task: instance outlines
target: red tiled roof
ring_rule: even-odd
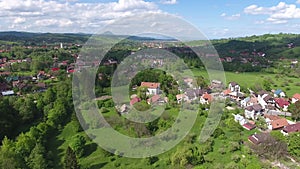
[[[225,90],[223,92],[224,95],[228,95],[230,92],[231,94],[231,90],[229,89]]]
[[[293,95],[293,98],[300,100],[300,94],[298,93],[297,93]]]
[[[144,82],[143,83],[142,81],[141,86],[153,89],[159,88],[160,87],[160,83]]]
[[[210,103],[212,100],[212,96],[209,94],[205,93],[202,97],[204,98],[202,99],[205,99],[209,101]]]
[[[275,98],[275,102],[277,103],[279,107],[283,108],[284,106],[288,106],[290,103],[286,100],[282,98]]]
[[[151,97],[151,102],[153,103],[157,102],[160,98],[160,96],[159,95],[155,95]]]
[[[256,126],[256,125],[249,123],[247,123],[243,125],[243,129],[244,128],[248,130],[251,130],[257,127]]]
[[[136,103],[141,101],[141,99],[137,97],[133,98],[130,102],[130,105],[134,105]]]
[[[290,125],[289,124],[285,118],[280,118],[282,119],[278,119],[271,122],[272,127],[273,131],[275,129],[279,129],[283,127]]]

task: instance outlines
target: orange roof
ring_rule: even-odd
[[[285,118],[280,118],[282,119],[278,119],[271,122],[272,128],[273,129],[278,129],[289,125],[289,124]]]
[[[177,100],[184,98],[182,97],[185,97],[185,94],[180,94],[176,95],[176,97]]]
[[[293,98],[300,100],[300,94],[298,93],[297,93],[293,95]]]
[[[231,94],[231,90],[229,89],[225,90],[223,92],[224,95],[228,95],[230,92]]]
[[[271,115],[265,114],[264,117],[267,118],[268,118],[272,121],[276,120],[281,119],[279,116],[275,115]]]
[[[205,93],[202,97],[210,102],[212,101],[212,96],[209,94]]]
[[[154,89],[159,88],[160,84],[161,83],[144,82],[143,83],[142,81],[141,86]]]

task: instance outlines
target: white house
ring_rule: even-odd
[[[284,97],[287,95],[280,89],[276,89],[278,90],[274,91],[274,97]]]
[[[182,102],[184,102],[188,100],[188,97],[184,94],[179,94],[177,95],[176,96],[177,102],[178,104]]]
[[[240,86],[235,82],[230,82],[228,88],[229,90],[230,88],[231,92],[236,92],[240,93]]]
[[[273,97],[266,93],[261,93],[263,94],[259,94],[257,100],[258,98],[258,103],[263,107],[261,108],[266,109],[268,106],[269,105],[275,106],[275,99],[274,101]]]
[[[234,116],[234,120],[240,124],[241,125],[243,125],[247,123],[248,121],[242,116],[238,114],[231,114]]]
[[[160,94],[160,83],[144,82],[142,82],[141,85],[141,87],[147,87],[147,93],[145,94],[150,95],[156,95]]]
[[[260,116],[262,112],[262,108],[261,105],[257,104],[254,104],[254,105],[246,107],[245,110],[245,117],[249,119],[257,119],[257,117],[259,114]]]

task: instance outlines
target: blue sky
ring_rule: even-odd
[[[124,16],[131,16],[138,15],[145,12],[164,13],[173,14],[179,16],[194,25],[206,35],[209,39],[221,38],[236,37],[269,33],[277,33],[281,32],[288,33],[299,33],[300,27],[300,0],[288,0],[284,1],[276,0],[264,0],[266,1],[256,0],[249,1],[227,0],[206,1],[198,0],[55,0],[0,0],[0,31],[18,31],[41,32],[83,32],[90,33],[107,24],[111,23],[115,20]]]

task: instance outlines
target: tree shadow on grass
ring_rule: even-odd
[[[96,164],[89,167],[89,169],[99,169],[105,166],[108,162],[103,162],[105,163]]]
[[[88,156],[97,150],[97,146],[99,146],[95,143],[91,143],[85,146],[84,154],[84,157],[87,157]]]

